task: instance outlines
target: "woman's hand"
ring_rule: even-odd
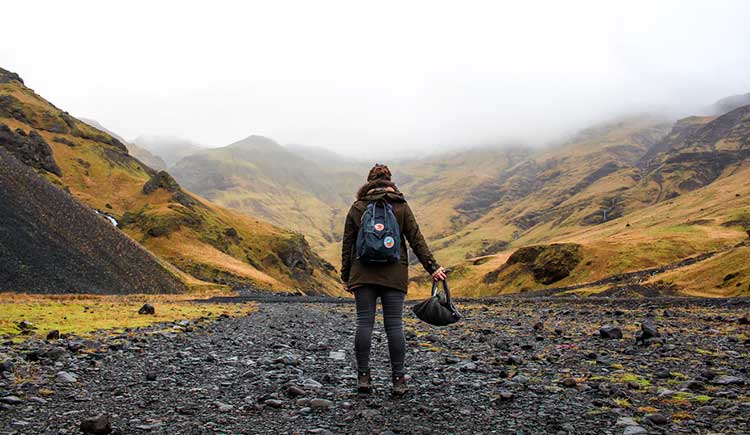
[[[342,287],[346,292],[352,292],[352,291],[349,287],[348,283],[344,283],[343,282]]]
[[[432,275],[432,279],[436,281],[442,281],[446,279],[447,279],[446,271],[444,267],[439,267]]]

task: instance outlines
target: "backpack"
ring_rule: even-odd
[[[363,263],[391,263],[400,261],[401,232],[390,203],[380,200],[370,202],[363,214],[356,242],[356,258]]]

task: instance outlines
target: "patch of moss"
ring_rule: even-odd
[[[35,332],[43,336],[50,330],[58,330],[64,333],[85,333],[93,331],[146,326],[154,323],[165,322],[209,316],[213,313],[222,312],[238,315],[244,315],[254,310],[255,305],[241,304],[218,305],[190,302],[186,300],[157,298],[155,301],[153,296],[107,296],[101,297],[82,295],[60,296],[30,296],[22,298],[16,295],[10,295],[8,300],[0,301],[0,335],[18,336],[17,321],[26,320],[37,326]],[[139,315],[138,311],[145,301],[150,301],[156,308],[156,315]]]

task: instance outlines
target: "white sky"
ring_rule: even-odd
[[[4,2],[0,27],[0,66],[19,73],[32,88],[59,107],[75,115],[92,118],[129,139],[143,133],[182,136],[210,146],[221,146],[252,134],[270,136],[280,142],[323,146],[352,155],[399,155],[426,148],[494,142],[514,138],[537,142],[622,112],[672,108],[688,113],[723,96],[750,91],[750,1],[632,1],[550,2],[328,1],[191,2],[181,1],[22,1]]]

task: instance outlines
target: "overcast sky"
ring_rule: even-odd
[[[352,155],[397,155],[426,148],[499,142],[512,138],[536,143],[618,113],[675,108],[687,113],[722,96],[750,91],[750,1],[621,1],[562,2],[314,1],[204,2],[168,1],[22,1],[4,2],[0,27],[0,66],[21,74],[28,86],[73,115],[92,118],[129,139],[141,134],[179,135],[210,146],[222,146],[252,134],[270,136],[280,142],[323,146]]]

